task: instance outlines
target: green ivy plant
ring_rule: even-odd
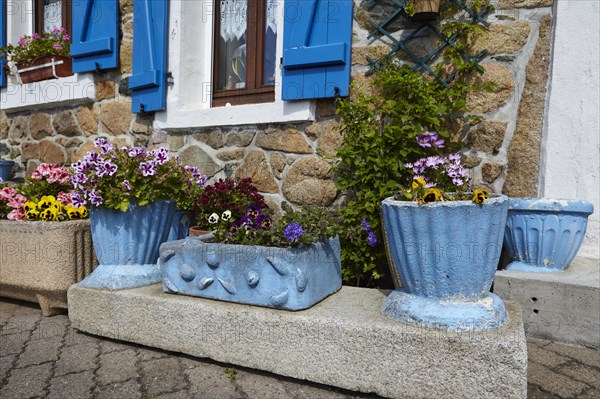
[[[377,94],[369,95],[352,88],[351,98],[338,101],[337,113],[341,116],[341,127],[345,143],[337,151],[338,162],[335,168],[336,184],[346,197],[346,202],[339,212],[342,219],[342,227],[346,233],[342,237],[342,256],[343,278],[346,284],[371,286],[387,271],[381,224],[381,201],[397,192],[400,184],[405,183],[411,172],[404,166],[407,162],[431,154],[431,149],[425,149],[417,144],[416,136],[426,131],[435,131],[446,143],[445,152],[461,148],[457,126],[476,118],[467,114],[466,96],[470,91],[488,89],[480,84],[470,83],[470,77],[475,71],[476,64],[465,61],[455,48],[448,46],[434,69],[441,77],[455,72],[454,79],[448,88],[429,76],[422,76],[408,65],[389,63],[375,72],[372,86],[378,90]],[[482,27],[475,27],[467,22],[453,21],[445,29],[445,35],[454,35],[462,50],[466,50],[473,42],[473,36],[486,30]],[[367,239],[363,218],[379,239],[375,247]],[[476,7],[484,7],[479,0]]]

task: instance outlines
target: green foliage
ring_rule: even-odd
[[[0,54],[4,54],[8,61],[16,63],[25,62],[30,63],[36,59],[41,57],[54,55],[70,57],[70,41],[71,39],[64,28],[57,28],[48,33],[45,32],[40,34],[35,33],[31,36],[27,35],[23,36],[16,45],[9,44],[8,46],[0,48]]]
[[[224,371],[228,379],[233,382],[234,380],[235,382],[236,378],[237,370],[234,368],[224,368]]]

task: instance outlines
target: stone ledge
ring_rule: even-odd
[[[497,271],[494,283],[494,292],[504,300],[519,302],[523,309],[523,318],[528,337],[532,337],[578,345],[592,346],[600,349],[600,331],[598,327],[600,323],[600,266],[599,259],[579,258],[574,259],[570,267],[562,272],[541,272],[537,273],[505,270]]]
[[[89,289],[73,285],[68,292],[69,316],[74,327],[89,333],[262,370],[361,392],[372,392],[391,398],[525,398],[527,387],[527,351],[520,309],[516,304],[506,303],[509,321],[499,329],[481,333],[455,333],[417,328],[385,318],[379,309],[387,296],[378,290],[347,287],[308,310],[295,312],[277,310],[163,293],[161,285],[157,285],[121,291],[108,291]]]

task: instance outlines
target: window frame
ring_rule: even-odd
[[[228,103],[234,105],[275,102],[274,85],[263,85],[264,49],[264,35],[266,19],[266,0],[248,0],[247,14],[246,19],[247,23],[246,84],[245,89],[229,90],[220,90],[216,88],[218,80],[220,43],[219,34],[221,26],[220,21],[220,1],[216,0],[213,25],[214,49],[212,58],[213,70],[212,107],[224,106]]]
[[[33,22],[33,32],[40,34],[45,30],[43,30],[44,10],[44,0],[33,0],[34,15]],[[72,0],[61,0],[61,9],[62,13],[61,20],[61,26],[65,28],[68,34],[72,36]]]

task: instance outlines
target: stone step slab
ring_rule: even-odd
[[[160,283],[152,286],[118,291],[96,290],[73,285],[68,292],[69,316],[74,327],[85,332],[218,361],[366,393],[373,392],[389,398],[527,398],[527,350],[520,308],[512,303],[506,303],[509,319],[500,329],[484,332],[452,332],[414,327],[387,318],[379,311],[386,297],[386,293],[373,289],[346,287],[308,310],[293,312],[163,293]]]

